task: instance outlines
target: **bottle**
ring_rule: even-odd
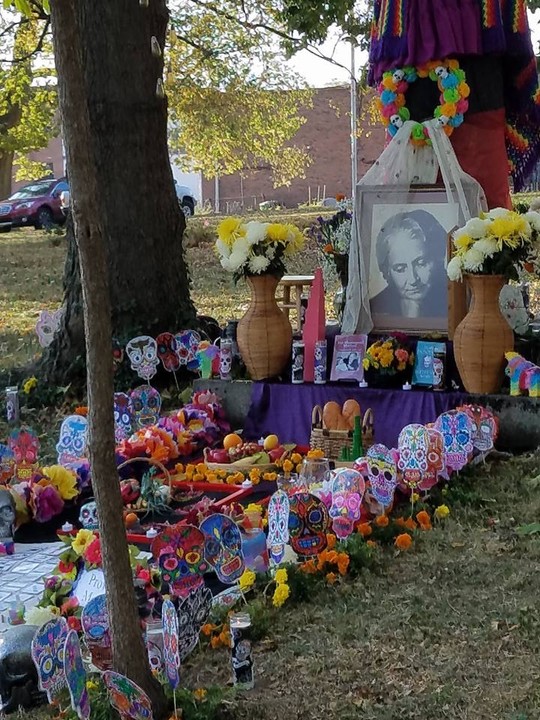
[[[13,625],[20,625],[25,623],[25,605],[21,601],[17,594],[14,601],[10,605],[8,611],[8,624]]]
[[[254,688],[254,666],[252,654],[251,639],[251,620],[248,613],[233,613],[230,619],[231,647],[231,661],[233,673],[233,683],[239,689],[248,690]]]

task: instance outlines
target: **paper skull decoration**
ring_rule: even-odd
[[[194,526],[185,525],[183,526],[173,526],[164,530],[153,540],[151,549],[153,557],[159,568],[162,580],[168,584],[173,594],[180,597],[184,597],[192,590],[203,584],[203,574],[208,568],[208,564],[205,558],[205,536],[201,530]]]
[[[97,507],[95,500],[82,504],[79,515],[79,521],[84,529],[95,530],[99,528],[99,523]]]
[[[36,332],[40,346],[45,348],[51,345],[55,334],[59,329],[63,313],[63,308],[61,308],[56,311],[51,313],[50,311],[44,310],[41,312],[36,325]]]
[[[131,412],[130,399],[128,395],[124,393],[114,393],[114,411],[115,433],[115,439],[117,443],[119,443],[128,438],[129,438],[132,432],[132,416]]]
[[[434,428],[442,434],[444,443],[445,463],[446,467],[454,471],[459,471],[467,464],[473,452],[473,444],[474,426],[473,422],[468,414],[462,411],[456,410],[452,410],[440,415],[434,423]]]
[[[471,419],[474,425],[473,438],[473,444],[475,453],[484,458],[493,448],[498,435],[499,426],[498,419],[491,410],[478,405],[467,405],[456,408],[456,409],[466,413]]]
[[[163,653],[161,648],[158,644],[151,641],[147,641],[147,650],[149,663],[152,674],[159,677],[163,670]]]
[[[326,534],[330,527],[330,520],[327,507],[324,502],[311,493],[303,492],[292,495],[289,499],[290,506],[289,525],[290,544],[295,552],[301,556],[309,556],[316,555],[323,551],[327,544]]]
[[[130,340],[126,346],[126,352],[130,361],[131,367],[141,378],[147,381],[151,379],[156,374],[159,361],[157,353],[157,344],[155,339],[149,336],[139,336]]]
[[[107,669],[107,658],[110,654],[111,643],[109,619],[105,595],[100,595],[90,599],[83,609],[81,619],[82,629],[86,644],[92,652],[92,662],[101,670]]]
[[[141,385],[133,390],[130,394],[130,407],[134,429],[140,429],[149,425],[157,424],[160,415],[161,405],[161,397],[158,391],[149,385]]]
[[[242,549],[242,539],[240,531],[236,523],[230,518],[223,514],[213,514],[203,520],[200,527],[205,537],[205,557],[207,561],[214,569],[219,580],[225,584],[231,584],[237,581],[245,570],[245,564]]]
[[[64,659],[64,647],[68,632],[67,621],[62,616],[46,623],[36,632],[32,644],[32,657],[38,672],[40,687],[47,695],[50,703],[65,686]]]
[[[64,672],[73,708],[81,720],[88,720],[90,717],[90,702],[86,682],[87,677],[85,668],[83,662],[79,637],[76,631],[70,630],[66,638],[64,649]]]
[[[19,481],[28,481],[37,469],[37,462],[40,444],[38,439],[33,430],[27,429],[16,429],[12,431],[8,440],[8,445],[13,454],[15,467],[14,477]]]
[[[179,629],[178,633],[180,659],[182,663],[195,648],[199,642],[200,630],[207,620],[211,611],[213,598],[211,591],[205,585],[191,591],[188,596],[184,598],[180,601],[178,609]]]
[[[0,487],[0,555],[4,554],[3,547],[6,553],[12,554],[13,546],[12,546],[15,529],[16,515],[16,508],[14,498],[10,490],[4,487]]]
[[[397,469],[395,459],[393,454],[389,448],[382,444],[375,444],[367,450],[366,457],[362,459],[365,461],[365,473],[368,481],[367,488],[367,495],[383,508],[383,511],[392,505],[397,484]]]
[[[137,685],[126,677],[115,672],[109,670],[104,672],[102,677],[108,693],[110,702],[112,706],[118,713],[122,720],[153,720],[152,706],[150,700],[144,691]]]
[[[14,472],[15,463],[13,451],[6,445],[0,443],[0,485],[8,483],[13,476]]]
[[[56,446],[58,461],[59,464],[67,466],[77,463],[86,457],[87,443],[87,429],[88,425],[86,417],[78,415],[72,415],[64,419],[61,425],[60,431],[59,440]]]
[[[418,489],[426,491],[438,483],[439,477],[445,474],[445,468],[444,441],[441,433],[433,427],[428,427],[427,430],[429,438],[428,458],[428,468],[425,472],[421,481],[418,486]]]
[[[162,609],[163,641],[163,658],[167,680],[174,690],[179,684],[179,668],[180,664],[179,641],[179,619],[174,604],[170,599],[167,599],[163,602]]]
[[[398,451],[399,455],[398,464],[398,469],[400,473],[404,484],[409,488],[414,489],[418,487],[428,469],[428,461],[429,439],[428,431],[423,425],[417,424],[411,424],[404,427],[400,433],[398,439]]]
[[[173,334],[165,331],[156,337],[157,349],[157,353],[160,361],[165,369],[170,372],[176,372],[180,367],[180,359],[177,352],[178,346],[177,340]]]
[[[363,476],[358,470],[347,468],[341,468],[333,471],[332,486],[332,503],[329,510],[329,514],[332,521],[332,528],[336,536],[340,539],[345,539],[353,533],[355,523],[360,519],[362,499],[365,491],[365,481]]]
[[[181,365],[185,365],[188,370],[198,370],[198,364],[197,353],[201,340],[201,336],[196,331],[190,330],[185,330],[176,334],[175,337],[177,344],[177,352]]]
[[[288,527],[290,506],[288,495],[282,490],[277,490],[271,497],[268,506],[268,530],[267,545],[271,558],[275,564],[279,564],[283,559],[285,552],[285,546],[289,540],[289,532]]]

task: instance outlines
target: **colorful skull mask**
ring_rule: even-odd
[[[64,653],[64,672],[71,700],[72,706],[81,720],[88,720],[90,717],[90,704],[86,682],[87,677],[85,668],[82,657],[79,637],[76,631],[70,630],[65,640]]]
[[[119,443],[128,438],[129,438],[132,432],[132,417],[131,412],[130,399],[128,395],[124,393],[114,393],[114,411],[115,433],[115,439],[117,443]]]
[[[198,366],[197,353],[201,340],[201,336],[196,331],[190,330],[185,330],[176,334],[175,337],[177,344],[177,352],[181,365],[185,365],[190,370],[197,370]]]
[[[200,630],[207,620],[212,608],[212,593],[205,585],[191,591],[188,596],[181,600],[178,608],[179,630],[178,634],[180,659],[182,663],[195,648],[199,642]]]
[[[8,442],[8,445],[13,454],[15,466],[15,476],[18,481],[28,481],[37,469],[37,462],[40,444],[38,439],[33,430],[16,429],[11,432]]]
[[[0,485],[8,483],[13,476],[14,472],[15,462],[13,452],[7,445],[0,444]]]
[[[467,405],[456,408],[458,410],[467,413],[473,422],[474,426],[473,441],[474,449],[481,457],[485,457],[493,448],[498,434],[498,420],[491,410],[478,405]]]
[[[329,510],[329,514],[332,521],[332,528],[336,536],[340,539],[346,539],[354,530],[354,523],[360,519],[362,499],[365,491],[365,482],[361,473],[354,469],[341,468],[333,472],[332,487],[332,503]]]
[[[439,477],[443,474],[445,469],[444,442],[442,435],[439,431],[432,427],[428,427],[427,430],[429,438],[428,461],[428,470],[424,473],[422,481],[417,487],[422,490],[428,490],[438,483]]]
[[[293,549],[299,556],[309,556],[316,555],[323,551],[327,544],[326,534],[330,525],[330,520],[327,508],[323,501],[309,493],[303,492],[292,495],[289,499],[290,506],[289,525],[290,542]]]
[[[174,604],[170,599],[167,599],[163,602],[162,609],[163,643],[163,658],[167,680],[173,689],[177,688],[179,681],[179,668],[180,664],[179,643],[179,619]]]
[[[139,336],[129,341],[125,348],[130,361],[132,369],[143,379],[148,381],[156,374],[159,361],[157,353],[157,344],[155,339],[149,336]]]
[[[93,530],[97,530],[99,527],[99,522],[96,501],[91,501],[81,506],[79,517],[79,521],[84,529]]]
[[[214,569],[219,580],[225,584],[231,584],[237,581],[243,573],[245,566],[242,550],[242,539],[240,531],[236,523],[230,518],[223,514],[213,514],[203,520],[200,527],[205,537],[205,557],[207,561]]]
[[[103,680],[108,692],[110,702],[112,706],[118,713],[122,720],[153,720],[152,706],[150,700],[144,691],[137,685],[126,677],[110,670],[103,673]]]
[[[267,545],[272,559],[275,564],[279,564],[283,559],[285,551],[285,546],[289,540],[289,532],[288,527],[290,507],[288,495],[282,490],[277,490],[271,497],[268,506],[268,530]]]
[[[385,445],[377,444],[369,448],[365,458],[363,458],[365,470],[368,481],[368,493],[384,510],[392,504],[397,483],[397,469],[394,457],[391,451]]]
[[[152,544],[152,554],[159,567],[162,580],[169,585],[173,594],[180,597],[184,597],[192,590],[204,584],[202,576],[208,567],[205,557],[205,537],[202,531],[191,525],[174,526],[161,532],[154,540]]]
[[[105,595],[100,595],[91,599],[83,609],[81,620],[82,629],[86,639],[93,643],[97,643],[104,647],[110,647],[110,627]]]
[[[157,347],[157,353],[160,360],[165,369],[170,372],[176,372],[180,367],[180,359],[177,353],[178,345],[176,338],[172,333],[167,332],[159,334],[156,339]]]
[[[473,452],[473,444],[474,426],[473,422],[467,413],[457,410],[453,410],[442,414],[438,417],[433,427],[442,434],[444,443],[445,463],[447,468],[451,470],[458,471],[464,467],[468,462]]]
[[[87,444],[87,419],[79,415],[73,415],[64,419],[61,425],[59,439],[56,448],[58,455],[58,463],[66,466],[80,462],[86,456]]]
[[[136,429],[140,429],[146,426],[158,423],[161,407],[161,397],[158,391],[149,385],[141,385],[133,390],[130,394],[130,405],[133,422]]]
[[[59,330],[64,308],[61,308],[56,311],[51,313],[49,310],[43,310],[40,314],[36,327],[36,332],[40,346],[44,348],[50,346],[53,341],[55,333]]]
[[[414,489],[419,485],[428,469],[428,461],[429,439],[428,431],[423,425],[415,424],[411,424],[404,427],[400,433],[398,439],[398,450],[399,454],[398,467],[405,485],[410,488]]]
[[[40,687],[47,695],[50,703],[65,686],[64,659],[64,647],[68,632],[68,626],[65,618],[58,618],[48,622],[37,630],[32,643],[31,654],[38,673]]]

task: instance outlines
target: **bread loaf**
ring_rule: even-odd
[[[344,418],[347,423],[347,429],[354,430],[355,418],[361,415],[361,409],[359,404],[356,400],[352,399],[348,399],[343,406],[342,414]]]
[[[341,410],[341,408],[338,403],[334,401],[331,401],[326,403],[323,409],[323,429],[332,430],[345,429],[339,426],[345,423]]]

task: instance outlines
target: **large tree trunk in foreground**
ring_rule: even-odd
[[[155,87],[162,70],[161,61],[149,55],[151,35],[163,39],[168,17],[164,0],[152,0],[148,9],[131,0],[100,3],[93,0],[55,0],[51,4],[61,111],[72,195],[72,210],[81,271],[85,329],[89,415],[89,442],[94,490],[99,511],[108,609],[110,617],[114,668],[139,684],[152,698],[156,719],[163,716],[166,703],[158,683],[151,676],[139,626],[122,513],[122,505],[115,463],[113,396],[112,326],[123,318],[133,319],[142,308],[140,297],[131,292],[138,282],[154,313],[165,299],[182,300],[173,295],[184,269],[179,243],[182,228],[167,157],[165,101],[156,97]],[[130,272],[122,271],[121,256]]]
[[[81,1],[75,7],[80,60],[84,73],[85,93],[83,107],[63,109],[64,135],[77,134],[80,113],[84,108],[88,113],[91,137],[89,149],[97,183],[96,203],[85,220],[101,224],[108,253],[108,273],[114,337],[123,342],[137,334],[155,334],[169,330],[173,332],[196,324],[195,312],[189,296],[189,281],[182,248],[182,237],[185,221],[175,195],[167,145],[167,101],[156,97],[156,84],[162,73],[163,58],[151,55],[151,39],[154,35],[163,49],[168,18],[164,0],[152,0],[147,8],[140,6],[137,0],[120,0],[104,3]],[[84,356],[82,314],[77,304],[76,260],[71,256],[75,249],[68,246],[67,272],[64,279],[67,314],[60,332],[44,357],[42,371],[48,381],[64,384],[78,367],[77,358]],[[78,187],[73,176],[78,155],[67,152],[67,167],[75,213],[87,186]]]

